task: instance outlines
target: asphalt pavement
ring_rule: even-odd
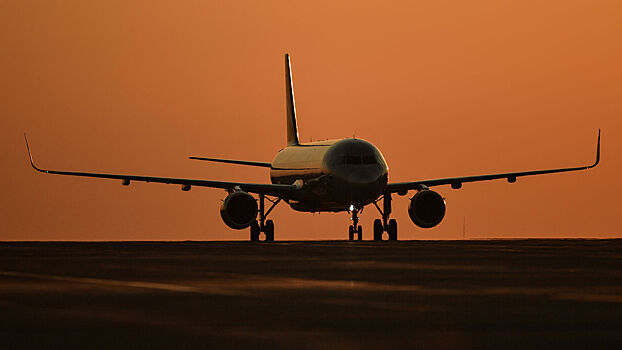
[[[461,241],[346,242],[342,241],[296,242],[0,242],[0,348],[297,348],[381,349],[394,348],[459,349],[553,348],[558,349],[619,348],[622,343],[622,240],[467,240]]]

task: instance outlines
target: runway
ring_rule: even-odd
[[[461,241],[346,242],[342,241],[257,243],[243,242],[0,242],[0,348],[137,348],[351,348],[355,349],[420,348],[430,349],[533,348],[613,348],[622,343],[622,240],[469,240]]]

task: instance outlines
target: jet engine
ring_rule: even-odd
[[[228,195],[223,202],[220,209],[221,216],[226,225],[234,229],[243,229],[249,227],[256,218],[258,213],[258,208],[256,199],[251,195],[246,192],[240,191],[236,191]]]
[[[423,190],[418,192],[412,197],[408,208],[408,212],[411,219],[416,225],[422,228],[431,228],[439,224],[444,217],[446,211],[445,200],[439,193],[431,190]]]

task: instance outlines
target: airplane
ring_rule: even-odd
[[[269,168],[271,183],[248,183],[160,177],[50,170],[38,168],[33,161],[26,135],[26,144],[31,166],[41,173],[121,180],[126,187],[133,181],[150,182],[181,185],[181,191],[189,191],[193,186],[225,189],[227,194],[220,208],[221,218],[228,227],[239,230],[250,228],[250,240],[258,242],[263,231],[265,241],[274,241],[274,221],[266,218],[280,202],[284,201],[294,210],[302,212],[349,212],[352,221],[348,233],[348,240],[362,240],[362,226],[358,224],[359,214],[366,205],[374,205],[381,216],[373,222],[373,240],[380,241],[386,231],[389,240],[397,240],[397,221],[391,218],[393,193],[404,197],[410,191],[415,191],[408,206],[408,213],[413,223],[422,229],[436,227],[444,218],[446,211],[446,203],[442,195],[429,188],[448,184],[453,189],[460,189],[464,183],[502,179],[514,184],[518,177],[585,170],[596,167],[600,160],[600,128],[598,132],[596,159],[593,164],[586,166],[446,178],[392,183],[388,182],[388,168],[386,160],[380,150],[370,142],[355,137],[342,139],[303,143],[299,141],[290,58],[289,54],[285,54],[286,106],[287,146],[279,151],[271,162],[262,162],[202,157],[188,157],[197,160]],[[266,200],[270,201],[270,206],[266,211]],[[377,204],[382,200],[382,208]]]

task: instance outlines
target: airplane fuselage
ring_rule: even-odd
[[[383,193],[388,180],[388,167],[382,153],[371,143],[361,139],[351,138],[349,139],[322,141],[288,146],[277,153],[271,164],[271,170],[270,174],[272,183],[289,185],[301,182],[302,187],[298,197],[287,201],[294,210],[311,212],[326,211],[349,211],[351,205],[358,209],[378,199]]]

